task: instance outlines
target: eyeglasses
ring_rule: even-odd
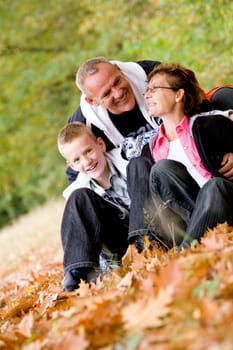
[[[159,86],[154,86],[150,88],[147,88],[145,93],[144,95],[149,93],[150,94],[156,92],[156,89],[166,89],[175,90],[179,90],[176,88],[171,87]]]

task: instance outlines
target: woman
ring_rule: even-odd
[[[188,246],[193,239],[199,240],[206,230],[226,221],[231,225],[233,224],[232,202],[233,198],[233,172],[232,167],[233,153],[233,143],[232,139],[233,127],[232,120],[223,116],[229,116],[230,112],[213,111],[199,114],[203,108],[202,91],[193,72],[176,63],[162,63],[150,73],[148,86],[145,96],[148,112],[151,117],[160,117],[163,122],[157,135],[143,151],[143,155],[147,149],[154,163],[150,171],[149,187],[147,188],[146,180],[147,176],[144,173],[144,180],[139,180],[131,174],[137,173],[144,162],[148,168],[148,159],[141,157],[131,162],[128,169],[129,183],[129,192],[134,203],[133,194],[136,190],[145,194],[142,202],[144,209],[152,197],[154,207],[146,210],[154,213],[154,230],[159,232],[159,237],[170,247],[175,244],[181,248]],[[134,225],[129,234],[129,238],[134,240],[141,229],[140,224],[137,228],[134,220]],[[136,210],[140,211],[140,203]],[[135,213],[130,214],[135,218]]]

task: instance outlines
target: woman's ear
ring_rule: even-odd
[[[175,100],[177,102],[179,102],[183,100],[185,93],[184,89],[179,89],[178,91],[177,89]]]

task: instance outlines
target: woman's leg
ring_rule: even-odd
[[[211,98],[210,101],[214,109],[219,110],[224,110],[233,109],[233,86],[232,88],[228,87],[222,87],[215,92]]]
[[[155,207],[155,230],[158,229],[162,236],[169,246],[178,245],[182,242],[184,237],[186,228],[190,221],[195,204],[196,198],[200,189],[198,185],[188,172],[185,166],[177,161],[165,159],[160,161],[153,165],[150,176],[150,187],[151,195],[153,199]]]
[[[233,182],[223,178],[217,177],[210,180],[201,188],[197,197],[195,207],[192,214],[191,219],[187,227],[187,237],[182,243],[181,247],[187,247],[191,241],[195,239],[199,241],[207,229],[211,229],[215,227],[218,223],[222,223],[226,222],[231,225],[233,225],[233,211],[232,207],[233,199]]]

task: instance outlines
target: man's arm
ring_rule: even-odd
[[[106,136],[102,130],[101,130],[97,127],[91,124],[91,128],[96,137],[100,137],[103,138],[104,142],[105,142],[107,151],[109,151],[114,148],[114,146]],[[68,123],[78,121],[83,123],[86,124],[86,119],[82,112],[81,108],[79,105],[78,107],[71,117],[69,118]]]
[[[159,65],[162,62],[157,61],[147,60],[143,60],[135,62],[138,63],[143,69],[147,75],[153,70],[155,66]]]

